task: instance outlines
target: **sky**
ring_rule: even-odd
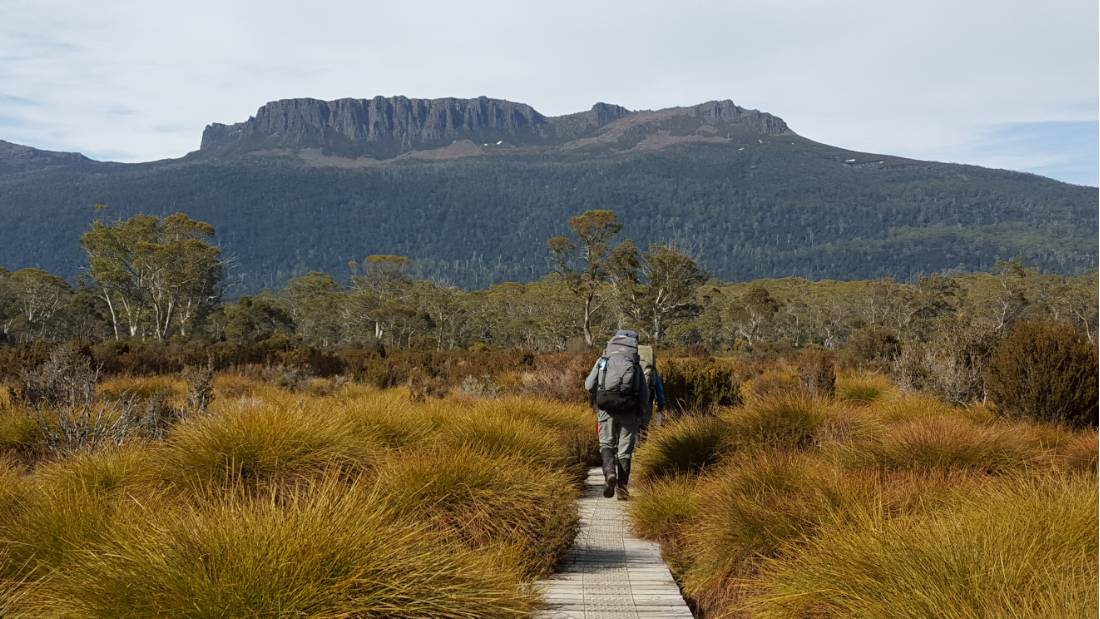
[[[0,139],[51,150],[78,151],[100,160],[143,161],[180,156],[197,148],[207,123],[247,120],[264,102],[284,98],[489,96],[527,103],[548,116],[580,111],[601,100],[634,109],[653,109],[723,99],[781,116],[794,131],[810,139],[856,150],[1033,172],[1077,184],[1098,185],[1098,3],[1094,0],[922,0],[918,2],[847,0],[745,0],[490,2],[448,2],[232,0],[0,0]]]

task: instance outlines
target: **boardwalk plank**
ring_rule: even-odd
[[[589,470],[584,496],[578,501],[581,514],[580,530],[572,548],[555,574],[539,583],[545,602],[545,609],[536,616],[540,619],[691,619],[692,615],[662,558],[658,544],[634,537],[630,529],[623,502],[602,497],[602,474],[599,468]]]

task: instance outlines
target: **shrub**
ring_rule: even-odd
[[[572,542],[577,520],[574,496],[567,491],[571,480],[561,471],[539,471],[536,475],[522,462],[506,458],[494,458],[469,449],[436,448],[427,450],[412,450],[386,462],[378,471],[377,479],[385,502],[393,507],[398,514],[430,523],[437,529],[454,533],[459,542],[473,549],[485,549],[500,545],[516,548],[520,552],[525,574],[532,576],[547,573]]]
[[[59,615],[102,616],[360,616],[465,618],[474,616],[523,617],[534,607],[533,594],[521,587],[519,575],[500,562],[496,553],[471,551],[444,545],[444,540],[426,524],[412,519],[395,519],[362,484],[347,484],[327,477],[303,489],[256,498],[234,492],[218,495],[201,505],[154,505],[136,509],[92,552],[85,553],[50,581],[46,595],[49,609]]]
[[[692,411],[705,411],[718,406],[729,406],[737,404],[740,400],[739,385],[732,368],[714,360],[686,359],[677,359],[664,364],[662,376],[666,398],[669,407]]]
[[[1091,617],[1097,615],[1097,492],[1095,480],[1057,476],[1050,478],[1014,478],[995,485],[972,488],[956,506],[917,517],[903,517],[891,520],[871,516],[854,522],[824,528],[816,536],[786,547],[785,555],[764,562],[756,593],[737,610],[762,618],[815,617]]]
[[[894,361],[901,353],[901,343],[896,333],[890,329],[877,325],[868,325],[852,334],[848,343],[848,347],[854,357],[860,362],[880,366]]]
[[[749,448],[795,449],[804,448],[812,444],[816,433],[823,421],[825,411],[828,407],[827,402],[803,392],[796,392],[783,395],[767,396],[749,401],[744,407],[732,410],[724,416],[728,424],[727,434],[729,443],[738,450]]]
[[[74,346],[65,345],[57,348],[51,353],[47,361],[36,367],[22,370],[19,375],[19,390],[25,403],[32,406],[68,406],[72,407],[90,404],[95,396],[99,370],[93,366],[90,356]]]
[[[728,447],[729,424],[724,417],[685,415],[671,422],[650,430],[649,436],[637,451],[634,457],[635,477],[641,480],[654,480],[675,475],[695,473],[719,462]]]
[[[1084,427],[1097,425],[1098,372],[1097,349],[1081,338],[1072,326],[1029,321],[1024,321],[1016,324],[995,350],[987,368],[987,389],[990,399],[1007,415]]]
[[[827,351],[815,348],[803,351],[799,361],[799,377],[802,388],[810,394],[826,398],[833,398],[836,392],[836,381],[835,364],[832,354]]]

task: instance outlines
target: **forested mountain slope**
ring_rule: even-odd
[[[180,159],[138,164],[110,164],[40,155],[41,166],[22,149],[20,165],[0,166],[0,267],[36,266],[71,277],[84,265],[77,240],[92,219],[181,212],[213,224],[230,266],[231,293],[253,291],[313,269],[345,276],[348,261],[379,253],[409,255],[427,273],[471,288],[505,280],[538,278],[548,270],[545,239],[564,231],[566,218],[589,209],[613,209],[624,224],[624,235],[642,244],[671,240],[695,253],[711,274],[729,280],[792,275],[813,278],[909,277],[934,271],[987,269],[998,259],[1016,257],[1053,272],[1081,272],[1097,265],[1097,191],[1027,174],[853,152],[803,139],[777,117],[722,101],[649,113],[599,103],[587,112],[545,118],[525,105],[495,99],[274,101],[244,123],[208,126],[200,150]]]

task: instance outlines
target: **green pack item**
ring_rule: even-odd
[[[642,370],[651,394],[654,393],[654,383],[655,357],[652,345],[640,345],[638,348],[638,353]]]

